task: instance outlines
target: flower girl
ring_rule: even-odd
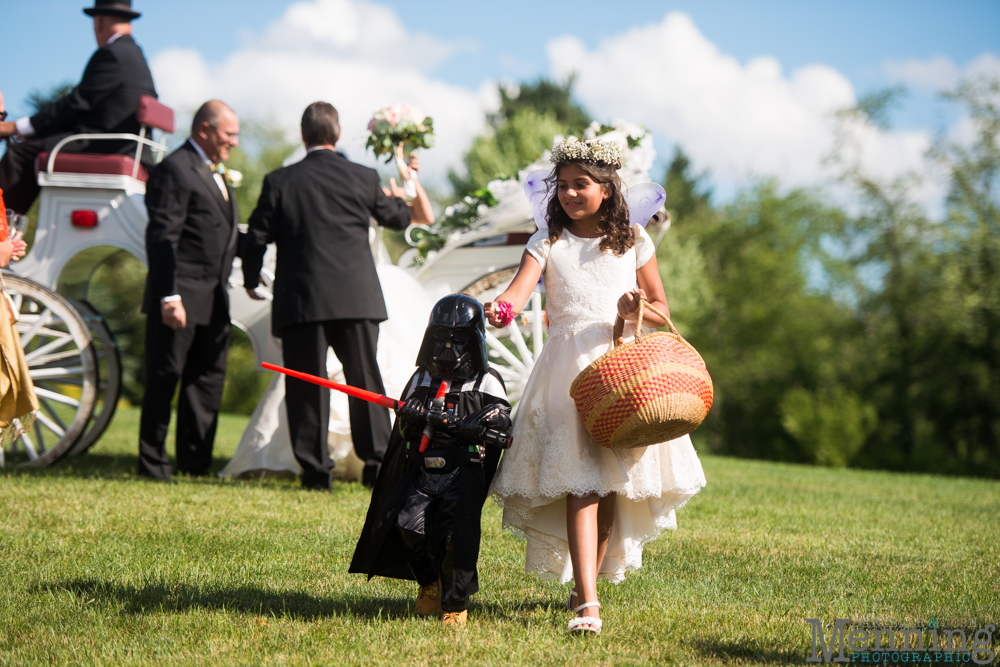
[[[551,195],[538,231],[529,240],[518,271],[508,288],[486,307],[492,325],[505,327],[529,298],[540,277],[544,280],[549,327],[548,337],[522,395],[513,428],[513,445],[504,456],[490,491],[502,500],[504,526],[527,537],[526,571],[574,582],[567,607],[577,614],[569,623],[571,633],[600,633],[602,626],[596,584],[598,575],[620,583],[626,572],[641,567],[642,548],[665,528],[676,529],[675,511],[706,484],[702,468],[688,436],[644,448],[621,450],[605,449],[593,441],[577,414],[569,389],[576,375],[613,346],[612,331],[616,313],[626,320],[626,338],[633,335],[640,296],[664,313],[668,310],[651,239],[643,228],[647,219],[629,221],[630,209],[618,173],[622,153],[620,144],[594,140],[582,142],[572,138],[552,148],[553,171],[545,182]],[[666,323],[647,309],[644,321],[656,327]]]

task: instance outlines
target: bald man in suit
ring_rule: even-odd
[[[176,456],[178,470],[196,476],[209,474],[214,440],[223,389],[230,332],[229,306],[227,285],[238,243],[238,212],[234,193],[218,168],[228,158],[230,148],[238,144],[239,122],[236,114],[220,101],[206,102],[195,114],[190,139],[154,169],[148,183],[145,201],[149,218],[146,234],[148,271],[143,310],[147,316],[146,341],[146,382],[140,425],[139,474],[167,481],[172,475],[165,448],[173,394],[180,381],[177,423]]]

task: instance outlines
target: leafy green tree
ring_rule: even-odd
[[[489,117],[487,131],[475,139],[463,159],[466,173],[449,172],[449,178],[457,200],[499,178],[513,178],[522,169],[538,159],[543,152],[551,148],[553,138],[558,134],[580,133],[590,122],[590,118],[582,107],[571,99],[572,78],[562,85],[541,79],[533,84],[520,84],[515,95],[500,86],[501,107]]]
[[[502,86],[498,87],[501,100],[499,111],[490,116],[490,125],[495,128],[500,126],[503,122],[512,119],[519,111],[528,110],[549,114],[569,133],[580,134],[590,123],[592,119],[585,109],[572,99],[572,89],[575,77],[570,77],[565,83],[560,84],[541,78],[534,83],[522,83],[513,92]]]
[[[976,135],[970,147],[942,140],[931,153],[948,175],[949,189],[945,216],[934,251],[936,263],[929,268],[936,281],[930,318],[933,323],[925,341],[931,362],[928,377],[919,394],[927,425],[918,434],[926,451],[939,456],[921,456],[919,462],[924,469],[940,469],[945,462],[948,470],[971,474],[1000,477],[1000,280],[1000,202],[997,195],[1000,182],[1000,78],[967,80],[946,96],[964,106]]]
[[[538,112],[532,109],[522,109],[489,133],[477,137],[463,159],[467,172],[463,177],[451,171],[449,178],[457,195],[465,196],[495,179],[516,177],[519,171],[539,158],[544,151],[551,148],[553,137],[564,130],[552,114]]]
[[[145,316],[140,313],[147,271],[141,260],[124,251],[109,257],[96,269],[91,278],[86,298],[96,310],[103,315],[115,337],[119,350],[122,368],[122,397],[132,404],[140,404],[144,391]]]
[[[844,168],[843,180],[856,191],[861,209],[829,237],[835,242],[826,263],[836,291],[853,308],[863,333],[851,341],[857,360],[851,380],[866,402],[877,407],[877,424],[853,461],[854,465],[956,474],[1000,476],[996,442],[1000,431],[1000,249],[996,189],[1000,157],[998,143],[1000,83],[988,80],[963,83],[950,97],[966,107],[977,137],[968,148],[942,140],[931,153],[951,181],[944,221],[932,220],[915,200],[919,179],[911,173],[891,180],[877,179],[859,166],[847,132],[836,157]],[[844,113],[845,125],[868,122],[885,127],[888,119],[871,115],[869,105]],[[892,99],[884,95],[877,98],[876,112]]]
[[[670,164],[667,168],[664,185],[666,196],[665,202],[673,220],[685,220],[692,216],[702,215],[711,208],[711,192],[702,182],[708,179],[706,174],[694,176],[690,159],[680,146],[677,146]]]
[[[870,412],[848,388],[837,388],[851,357],[844,343],[854,325],[850,312],[825,294],[809,289],[810,268],[815,261],[821,234],[837,222],[841,212],[824,204],[816,193],[799,190],[782,193],[775,182],[763,182],[745,191],[730,204],[715,211],[686,169],[676,169],[668,178],[688,215],[676,219],[670,234],[681,247],[697,242],[704,278],[684,287],[685,291],[699,290],[707,296],[691,309],[671,294],[671,280],[663,276],[675,319],[685,325],[681,329],[704,357],[715,384],[715,403],[704,425],[695,434],[696,440],[716,452],[748,457],[844,465],[846,457],[824,454],[828,441],[820,430],[841,412],[866,415]],[[843,399],[816,415],[815,405],[833,393]],[[668,267],[673,254],[669,246],[659,253]],[[868,417],[860,419],[860,427],[870,428]]]
[[[51,86],[48,90],[34,89],[28,93],[26,101],[30,110],[29,115],[33,115],[37,113],[47,105],[60,99],[71,92],[75,88],[75,84],[69,81]]]

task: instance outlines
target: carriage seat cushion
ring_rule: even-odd
[[[131,176],[134,168],[134,159],[132,155],[112,154],[66,153],[61,152],[57,155],[53,168],[53,172],[69,173],[115,175]],[[36,157],[36,172],[46,172],[50,152],[43,152]],[[148,180],[148,171],[140,164],[137,179],[144,182]]]

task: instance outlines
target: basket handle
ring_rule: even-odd
[[[668,316],[660,311],[649,303],[645,298],[639,298],[639,305],[635,339],[638,343],[642,338],[642,325],[644,313],[644,309],[647,308],[651,311],[665,320],[671,332],[678,335],[679,333]],[[613,339],[615,348],[624,343],[623,337],[625,321],[620,315],[617,315],[614,327]]]

